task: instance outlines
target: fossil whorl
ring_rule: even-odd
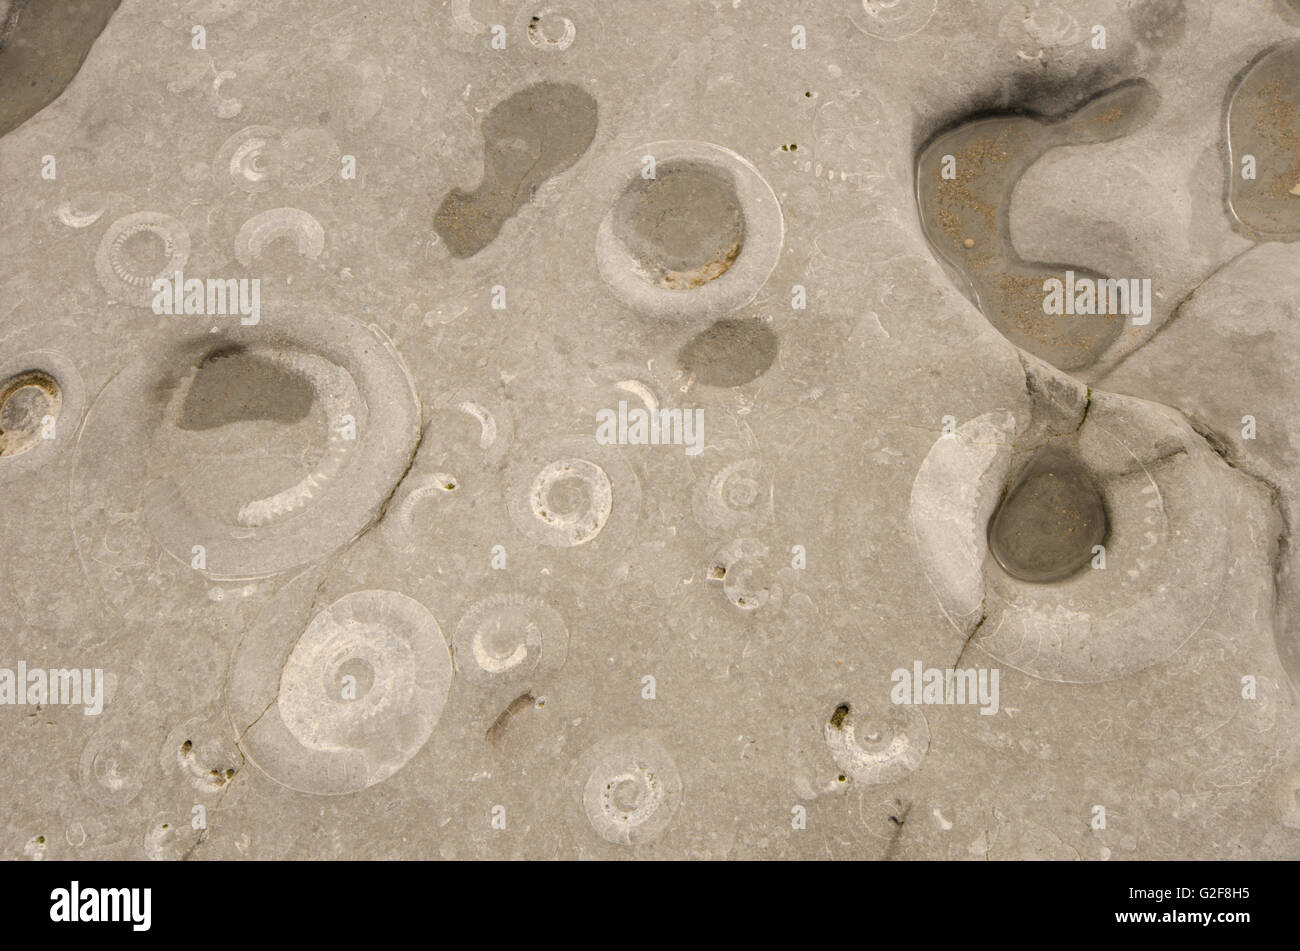
[[[238,646],[227,684],[227,712],[239,737],[239,747],[257,767],[287,787],[321,796],[353,792],[388,779],[417,754],[438,724],[453,676],[450,654],[436,619],[423,604],[392,590],[351,591],[309,617],[302,615],[311,590],[301,575],[280,594]]]
[[[234,519],[238,525],[257,528],[305,508],[325,486],[346,465],[357,444],[355,434],[351,439],[342,422],[349,419],[355,424],[365,420],[365,406],[355,380],[346,370],[321,356],[304,351],[278,347],[254,346],[208,356],[190,370],[186,377],[172,390],[164,422],[173,424],[181,419],[197,375],[220,361],[251,358],[263,360],[305,381],[318,402],[328,434],[325,452],[310,472],[293,485],[267,496],[248,500],[239,507]],[[177,434],[167,429],[164,439],[175,447]]]
[[[350,439],[338,422],[348,417],[359,421],[363,416],[363,404],[355,382],[346,371],[327,360],[309,353],[272,350],[264,355],[286,369],[307,379],[321,404],[329,434],[327,451],[319,464],[297,484],[265,498],[251,501],[242,506],[237,516],[239,524],[255,527],[265,525],[277,517],[299,510],[313,498],[317,489],[334,477],[347,462],[348,455],[356,446],[355,438]]]
[[[246,220],[240,228],[235,240],[235,254],[238,261],[246,267],[259,257],[266,246],[278,238],[285,236],[291,237],[299,254],[310,259],[318,258],[324,249],[325,238],[324,229],[314,216],[300,208],[282,207],[261,212]]]
[[[930,735],[927,722],[918,707],[911,705],[886,705],[871,709],[846,702],[837,707],[824,727],[825,740],[835,762],[848,778],[862,784],[882,784],[900,781],[917,768],[929,747]]]
[[[1043,583],[1012,575],[989,551],[989,529],[1010,480],[1023,479],[1034,459],[1013,473],[1013,458],[1036,449],[1023,435],[1030,423],[1003,412],[982,414],[936,440],[919,469],[910,498],[910,522],[921,565],[946,615],[961,636],[1008,665],[1045,680],[1090,684],[1126,676],[1166,659],[1200,629],[1218,601],[1230,571],[1224,494],[1204,491],[1224,474],[1217,457],[1174,410],[1144,401],[1091,390],[1088,413],[1075,434],[1046,440],[1068,444],[1100,494],[1110,525],[1104,544],[1087,553],[1092,559],[1068,577]]]
[[[146,533],[128,559],[136,585],[154,586],[143,566],[158,561],[152,544],[209,581],[248,581],[308,564],[350,542],[375,520],[410,464],[420,436],[421,408],[405,363],[381,330],[320,309],[266,313],[258,326],[227,325],[217,336],[197,329],[178,340],[169,335],[118,373],[103,390],[82,425],[73,464],[73,522],[84,569],[106,586],[120,586],[102,560],[101,539],[121,532],[113,523],[119,513],[134,513]],[[252,354],[257,365],[237,368],[217,360],[218,373],[207,380],[194,374],[195,367],[228,353]],[[281,386],[293,396],[292,408],[277,402]],[[312,421],[326,416],[327,433]]]
[[[919,32],[927,26],[936,12],[937,0],[847,0],[849,17],[858,29],[870,36],[891,42],[900,40]]]
[[[144,211],[127,215],[113,222],[105,232],[95,256],[95,269],[101,285],[110,297],[138,307],[149,307],[153,299],[152,285],[155,279],[183,269],[190,256],[190,235],[184,224],[176,217],[153,211]],[[161,243],[166,263],[155,270],[144,271],[127,259],[126,245],[132,239],[145,234],[155,236]]]
[[[659,837],[670,824],[680,804],[683,788],[682,780],[672,757],[659,741],[646,733],[611,737],[595,745],[579,762],[582,808],[592,829],[606,842],[632,846],[641,845]]]

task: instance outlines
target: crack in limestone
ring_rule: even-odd
[[[1204,440],[1212,451],[1221,458],[1228,467],[1257,483],[1267,491],[1271,503],[1278,514],[1283,526],[1283,533],[1278,537],[1289,545],[1291,534],[1291,526],[1285,497],[1281,487],[1264,475],[1244,464],[1243,460],[1235,457],[1230,443],[1217,434],[1212,428],[1187,414],[1183,414],[1193,431]]]
[[[1188,449],[1183,445],[1143,462],[1139,461],[1134,465],[1114,471],[1110,478],[1114,480],[1124,479],[1141,473],[1153,478],[1152,474],[1169,461],[1190,455]]]
[[[1284,669],[1300,683],[1300,647],[1288,645],[1284,642],[1286,623],[1285,609],[1292,584],[1288,566],[1292,543],[1292,522],[1289,502],[1280,486],[1236,457],[1231,444],[1203,422],[1183,413],[1190,426],[1223,461],[1228,467],[1261,486],[1267,492],[1271,508],[1277,515],[1281,528],[1276,538],[1271,567],[1274,603],[1274,621],[1273,630],[1275,646]]]
[[[1152,341],[1176,321],[1181,315],[1185,307],[1191,302],[1202,287],[1244,255],[1260,246],[1256,243],[1234,255],[1222,263],[1195,285],[1175,306],[1166,320],[1162,323],[1143,341],[1117,358],[1095,382],[1100,383],[1115,372],[1125,361],[1151,344]]]
[[[981,617],[970,633],[966,636],[961,649],[956,659],[950,667],[950,669],[956,670],[964,658],[968,648],[988,618],[985,605],[987,598],[987,592],[984,597],[984,602],[981,606]]]
[[[413,469],[420,449],[430,424],[426,423],[419,431],[415,444],[410,453],[406,466],[390,491],[381,503],[376,516],[340,553],[345,552],[382,522],[386,515],[393,500]]]
[[[382,502],[375,518],[350,542],[336,553],[330,560],[335,563],[356,545],[359,540],[381,523],[398,491],[414,467],[418,453],[427,432],[428,423],[420,428],[416,442],[409,455],[406,466],[390,491]],[[333,564],[323,570],[321,579],[314,590],[306,616],[308,624],[315,615],[319,597],[326,583],[331,576]],[[241,756],[247,756],[239,745],[243,738],[265,715],[276,702],[278,698],[278,686],[277,692],[253,721],[246,726],[237,736],[235,742]],[[288,660],[287,656],[280,666],[279,675],[282,675],[284,667]]]
[[[1086,422],[1088,418],[1093,400],[1093,389],[1089,386],[1085,386],[1085,401],[1083,411],[1079,422],[1075,428],[1074,434],[1078,433]]]
[[[256,725],[275,703],[278,698],[278,691],[277,695],[271,699],[268,703],[252,722],[239,733],[234,742],[241,755],[246,757],[246,755],[240,746],[240,743],[245,735]]]
[[[290,651],[281,663],[276,677],[277,687],[276,693],[252,722],[239,732],[235,740],[235,745],[241,756],[247,759],[247,755],[239,745],[243,738],[266,714],[278,699],[278,686],[280,678],[292,652]],[[306,623],[309,624],[316,613],[316,607],[321,593],[331,574],[331,568],[327,568],[322,572],[322,576],[314,591],[306,615]],[[337,561],[339,554],[332,560]]]

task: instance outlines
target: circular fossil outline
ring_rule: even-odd
[[[545,543],[559,547],[572,547],[586,543],[599,535],[612,512],[613,490],[609,478],[601,467],[587,460],[575,457],[569,457],[548,463],[534,477],[528,491],[528,501],[534,520],[544,522],[549,529],[544,536]],[[589,495],[587,507],[583,512],[560,513],[553,511],[548,502],[550,490],[560,483],[574,478],[586,485]]]
[[[768,614],[780,606],[783,598],[783,589],[777,578],[775,571],[768,562],[769,548],[757,539],[741,538],[728,543],[712,557],[706,578],[708,582],[720,583],[727,600],[738,609],[749,612],[768,607]],[[771,575],[767,583],[754,583],[754,575],[758,572]]]
[[[171,729],[157,754],[164,773],[174,773],[182,777],[199,792],[210,794],[224,789],[242,765],[242,756],[235,742],[234,734],[227,730],[228,725],[223,718],[203,715],[188,718]]]
[[[507,511],[515,526],[533,542],[555,548],[617,548],[626,542],[640,514],[640,484],[633,470],[613,452],[586,439],[571,437],[552,442],[513,464],[508,472]],[[584,523],[571,515],[560,515],[557,522],[544,519],[546,489],[567,477],[575,478],[587,484],[590,498],[586,511],[589,517]]]
[[[474,53],[487,48],[490,40],[491,25],[478,20],[471,10],[471,0],[448,0],[450,26],[445,24],[437,31],[440,38],[449,49],[462,53]]]
[[[440,625],[426,606],[400,592],[372,589],[353,591],[338,598],[301,624],[301,611],[310,605],[310,587],[304,574],[283,592],[237,646],[227,681],[227,712],[247,760],[276,782],[301,792],[318,795],[344,795],[380,783],[398,772],[422,749],[441,719],[454,674],[451,656]],[[326,694],[326,676],[367,650],[379,662],[370,666],[375,678],[365,694],[352,701]],[[347,713],[347,703],[361,704]]]
[[[937,0],[848,0],[848,15],[856,27],[864,33],[878,39],[895,42],[916,34],[925,28],[933,17],[937,8]]]
[[[325,183],[339,168],[341,149],[334,137],[327,130],[317,127],[297,127],[284,132],[281,142],[280,179],[287,188],[294,190],[304,190]]]
[[[126,721],[119,719],[102,725],[91,737],[83,749],[79,762],[80,779],[89,796],[101,805],[117,807],[129,804],[139,795],[150,772],[149,739],[134,733]]]
[[[627,151],[602,174],[607,181],[601,189],[607,211],[600,224],[595,245],[599,273],[616,297],[638,312],[667,318],[716,317],[737,310],[752,301],[777,266],[784,243],[784,218],[777,195],[755,166],[739,153],[714,143],[690,140],[658,140]],[[644,155],[653,155],[657,168],[676,163],[705,165],[731,182],[744,219],[744,243],[727,270],[695,288],[672,290],[647,281],[637,260],[615,235],[613,216],[618,201],[628,183],[637,179]]]
[[[106,230],[95,255],[95,269],[101,285],[112,299],[121,300],[135,307],[150,307],[154,296],[152,286],[155,279],[170,276],[173,272],[182,270],[188,261],[190,252],[190,235],[184,224],[175,217],[157,211],[140,211],[117,219]],[[153,234],[162,240],[168,264],[154,274],[144,275],[133,271],[120,260],[121,247],[131,237],[146,232]]]
[[[1010,468],[1016,423],[1013,414],[995,411],[975,418],[935,441],[918,471],[909,502],[909,522],[923,571],[952,626],[1004,664],[1046,681],[1073,683],[1103,682],[1135,673],[1168,658],[1198,631],[1217,605],[1222,586],[1213,588],[1209,601],[1182,618],[1179,584],[1154,582],[1120,598],[1110,590],[1105,612],[1089,613],[1072,606],[1071,599],[1092,585],[1117,583],[1114,564],[1104,573],[1085,571],[1050,585],[1018,580],[1003,572],[987,549],[987,523],[996,508]],[[1151,512],[1114,513],[1106,557],[1113,562],[1120,545],[1133,541],[1139,579],[1180,569],[1214,566],[1220,577],[1229,570],[1223,498],[1170,503],[1140,455],[1101,420],[1114,413],[1124,426],[1141,425],[1132,417],[1148,403],[1094,391],[1086,433],[1114,457],[1133,460],[1132,478],[1146,480],[1147,490],[1132,490],[1128,506],[1149,508]],[[1160,543],[1149,541],[1152,535],[1167,542],[1154,561],[1143,552]],[[1202,453],[1181,463],[1201,468],[1212,464]],[[1112,491],[1102,484],[1108,512],[1117,504]],[[1122,643],[1123,650],[1099,650],[1099,643]]]
[[[261,212],[249,218],[241,225],[235,240],[235,255],[240,264],[246,267],[259,257],[268,243],[282,236],[293,236],[298,254],[313,260],[324,251],[325,233],[322,225],[313,215],[301,209],[290,207],[281,207]]]
[[[881,140],[878,128],[888,122],[884,106],[876,95],[868,89],[853,88],[842,90],[819,107],[813,117],[812,130],[816,147],[816,155],[811,157],[821,166],[851,169],[855,172],[872,165],[879,156],[879,146],[870,147]]]
[[[909,498],[909,525],[923,571],[951,623],[961,632],[978,619],[985,596],[983,565],[988,523],[1000,500],[1000,492],[1010,469],[1017,421],[1012,413],[1003,411],[986,413],[962,423],[955,432],[938,437],[919,467]]]
[[[243,502],[234,519],[239,526],[258,528],[302,509],[313,499],[320,486],[336,478],[351,458],[357,440],[347,438],[342,429],[328,423],[347,419],[364,420],[367,414],[356,382],[349,373],[329,360],[312,353],[286,349],[282,346],[255,345],[242,348],[235,353],[210,355],[202,360],[203,367],[231,358],[262,360],[308,382],[320,403],[329,434],[325,451],[310,473],[294,484],[271,494]],[[164,415],[169,419],[180,418],[192,384],[200,371],[196,366],[181,384],[175,387]],[[164,429],[154,443],[162,456],[181,448],[182,441],[178,432]]]
[[[1021,60],[1032,61],[1039,59],[1044,51],[1073,47],[1083,44],[1089,34],[1069,12],[1058,3],[1048,2],[1045,7],[1042,0],[1036,0],[1031,4],[1012,2],[998,21],[998,36],[1016,46],[1016,54]]]
[[[514,441],[514,420],[508,404],[501,396],[488,388],[475,386],[462,386],[438,397],[430,408],[431,418],[441,414],[452,414],[474,420],[479,424],[477,452],[473,453],[476,468],[496,469]],[[426,440],[436,439],[436,432],[426,433]]]
[[[584,47],[598,48],[603,33],[601,20],[595,6],[585,0],[560,0],[553,2],[546,0],[526,0],[515,15],[513,23],[514,35],[526,37],[529,48],[546,53],[568,51],[579,39]],[[559,41],[546,38],[533,22],[549,15],[561,16],[565,21],[564,33]]]
[[[415,513],[427,501],[456,491],[460,481],[450,472],[436,471],[417,478],[407,478],[399,497],[395,499],[381,524],[381,534],[386,544],[402,554],[411,554],[419,550],[420,540],[415,529]]]
[[[353,381],[353,390],[368,407],[364,419],[356,416],[357,432],[353,447],[341,456],[332,452],[325,457],[329,468],[315,472],[296,486],[267,499],[253,500],[241,510],[241,525],[231,528],[188,511],[176,486],[167,476],[160,479],[150,497],[154,504],[148,521],[153,535],[173,556],[187,562],[197,528],[206,528],[205,538],[216,534],[223,548],[206,545],[207,577],[223,580],[240,580],[270,575],[308,562],[341,546],[362,531],[397,482],[418,441],[420,409],[412,379],[392,344],[376,327],[343,326],[347,336],[334,347],[320,347],[322,323],[309,328],[316,345],[305,345],[305,339],[281,341],[283,346],[297,342],[305,355],[336,366]],[[312,541],[312,520],[309,515],[324,513],[325,507],[342,504],[349,513],[348,519],[330,512],[328,539]],[[334,426],[330,425],[331,445],[348,445],[338,441]],[[372,468],[383,474],[382,480],[367,478]],[[371,400],[384,405],[381,413],[371,410]],[[399,402],[390,398],[401,393],[410,399]],[[355,353],[364,353],[370,360],[355,360]],[[307,530],[303,532],[300,518],[307,518]]]
[[[272,126],[252,125],[244,128],[227,138],[218,151],[212,169],[215,182],[222,187],[233,184],[241,190],[250,193],[258,193],[268,189],[279,179],[281,172],[280,154],[282,135],[279,129]],[[268,161],[264,169],[257,168],[256,159],[264,153]]]
[[[494,594],[475,602],[460,619],[453,636],[453,658],[457,673],[474,683],[484,685],[513,684],[530,677],[538,677],[562,667],[567,655],[568,630],[560,614],[538,597],[517,592],[509,594]],[[513,610],[527,615],[529,623],[515,650],[506,658],[495,657],[482,646],[483,627]]]
[[[54,439],[39,439],[33,447],[13,456],[0,456],[0,484],[23,476],[45,465],[62,452],[75,438],[85,407],[85,387],[81,376],[72,360],[58,351],[40,349],[19,354],[0,363],[0,390],[11,380],[33,374],[40,375],[52,381],[58,388],[58,410],[54,420]]]
[[[757,455],[729,462],[715,471],[707,473],[697,481],[692,494],[692,508],[697,521],[708,530],[751,531],[767,525],[774,518],[774,468]],[[730,501],[735,498],[731,490],[739,482],[752,488],[752,498],[747,505],[740,506],[732,505]]]
[[[661,835],[673,819],[679,807],[684,787],[673,758],[658,740],[646,734],[625,734],[606,739],[595,746],[583,757],[581,771],[586,777],[582,783],[581,798],[583,809],[594,832],[607,842],[619,845],[637,846],[651,841]],[[640,795],[633,809],[625,810],[615,797],[620,787],[629,782],[639,788]]]
[[[1209,597],[1198,606],[1181,595],[1187,590],[1179,575],[1222,581],[1230,568],[1224,495],[1202,500],[1184,491],[1172,492],[1149,471],[1158,465],[1146,463],[1115,430],[1100,422],[1106,417],[1105,395],[1095,393],[1089,419],[1090,431],[1132,460],[1139,471],[1132,477],[1146,484],[1120,500],[1107,484],[1100,485],[1112,526],[1106,540],[1107,572],[1086,570],[1048,586],[1017,580],[1000,569],[988,572],[989,614],[977,637],[978,644],[1006,664],[1043,679],[1061,682],[1093,682],[1115,679],[1164,661],[1191,639],[1217,607],[1223,584],[1197,584]],[[1125,597],[1110,586],[1127,575],[1116,572],[1121,552],[1132,551],[1137,578],[1158,578]],[[1071,592],[1108,581],[1108,597],[1096,614],[1077,609],[1067,602]],[[1203,472],[1213,464],[1204,454],[1185,464]],[[1123,643],[1123,651],[1098,650],[1098,642]],[[1158,544],[1154,559],[1146,552]],[[1122,500],[1131,511],[1118,509]]]
[[[141,509],[156,544],[189,569],[194,545],[205,546],[204,577],[220,581],[255,580],[305,565],[343,546],[367,527],[404,472],[419,440],[421,410],[415,387],[403,360],[381,329],[338,315],[316,313],[308,323],[282,316],[264,316],[258,327],[229,326],[220,337],[196,331],[162,351],[145,354],[111,380],[87,412],[73,461],[71,502],[79,556],[89,575],[93,552],[85,550],[83,540],[104,537],[92,523]],[[138,450],[155,445],[159,430],[172,424],[154,398],[159,388],[175,387],[203,355],[226,345],[259,348],[271,334],[284,350],[297,350],[332,363],[350,376],[367,407],[382,404],[382,413],[368,409],[365,419],[356,418],[356,442],[347,462],[330,479],[315,487],[312,502],[260,526],[222,523],[208,515],[194,512],[171,476],[150,477],[148,454]],[[158,369],[159,361],[169,358],[179,361],[181,369]]]
[[[57,220],[67,227],[78,230],[91,226],[98,222],[107,210],[107,197],[99,193],[92,192],[79,194],[74,198],[64,198],[55,209],[54,215]]]
[[[873,707],[846,702],[838,706],[824,726],[826,744],[836,764],[846,777],[865,785],[892,783],[903,779],[915,770],[928,750],[930,733],[926,719],[918,707],[910,704],[893,704],[883,707],[883,714]],[[867,722],[877,730],[867,737],[870,745],[864,745],[857,736],[858,728],[863,722],[862,709],[869,710]]]
[[[419,454],[389,505],[380,526],[385,545],[405,554],[420,554],[406,566],[413,568],[428,555],[446,553],[438,539],[455,533],[459,518],[477,520],[472,512],[479,499],[497,508],[502,505],[500,462],[514,441],[514,424],[508,404],[487,387],[462,386],[439,395],[426,405]]]

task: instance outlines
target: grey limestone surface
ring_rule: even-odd
[[[14,0],[0,5],[0,857],[42,859],[1300,859],[1300,581],[1291,531],[1300,512],[1300,10],[1280,0],[303,0]],[[1101,288],[1051,313],[1050,282]],[[1118,280],[1130,312],[1095,311]]]

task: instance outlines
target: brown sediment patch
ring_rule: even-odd
[[[1300,42],[1292,41],[1264,55],[1242,75],[1228,105],[1229,189],[1228,206],[1240,225],[1254,237],[1292,240],[1300,234],[1300,145]],[[1243,178],[1243,160],[1252,157],[1255,178]]]
[[[975,119],[941,134],[923,149],[917,160],[918,202],[925,234],[936,254],[967,280],[975,301],[991,324],[1019,347],[1065,370],[1081,370],[1096,362],[1123,330],[1124,321],[1110,314],[1060,315],[1046,312],[1044,282],[1050,278],[1062,279],[1067,268],[1093,280],[1101,277],[1081,268],[1022,260],[1011,239],[1010,202],[1017,180],[1041,155],[1055,146],[1107,141],[1132,131],[1152,113],[1159,98],[1149,83],[1122,83],[1053,121],[1020,115]]]

